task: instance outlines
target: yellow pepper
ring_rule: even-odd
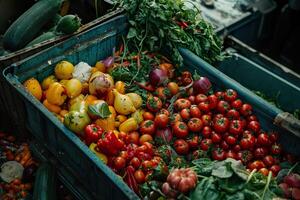
[[[97,146],[95,143],[91,143],[89,147],[89,148],[92,152],[96,154],[96,156],[106,164],[107,164],[108,160],[106,155],[95,150],[96,145]]]
[[[119,130],[120,131],[124,132],[126,133],[137,130],[138,128],[138,124],[136,120],[132,117],[131,117],[121,124],[120,123]]]
[[[125,94],[125,83],[121,81],[117,81],[115,84],[115,87],[118,92],[122,94]]]
[[[57,82],[51,84],[46,92],[46,98],[50,104],[58,105],[58,106],[62,105],[65,101],[67,97],[65,90],[65,89],[62,84],[61,84]]]
[[[52,104],[50,104],[47,100],[46,98],[43,103],[44,106],[51,112],[53,112],[59,114],[61,112],[61,108],[59,106]]]

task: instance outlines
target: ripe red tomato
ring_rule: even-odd
[[[133,157],[130,162],[130,166],[131,165],[136,169],[138,169],[140,167],[141,163],[139,159],[137,157]]]
[[[150,112],[144,112],[143,115],[144,120],[154,120],[154,115]]]
[[[248,150],[243,150],[245,151],[241,151],[237,153],[237,158],[235,159],[240,160],[245,164],[249,163],[253,158],[253,156],[252,152]]]
[[[164,114],[168,116],[169,118],[170,114],[170,113],[167,109],[163,108],[157,112],[159,113],[157,114]]]
[[[195,102],[195,97],[196,96],[192,95],[188,97],[188,99],[191,103],[192,104],[196,103]]]
[[[187,143],[188,143],[190,149],[196,149],[198,146],[200,142],[200,139],[198,135],[195,135],[191,137],[192,138],[187,139]]]
[[[229,125],[229,120],[227,118],[223,117],[222,117],[218,119],[214,122],[214,123],[213,127],[216,132],[221,133],[225,132],[228,129]]]
[[[194,132],[198,132],[201,131],[201,130],[203,126],[203,125],[202,121],[198,118],[192,118],[188,121],[187,125],[190,131]]]
[[[202,130],[202,134],[204,138],[210,138],[212,131],[210,127],[211,126],[204,126]]]
[[[210,126],[211,124],[211,116],[209,115],[205,114],[201,116],[201,121],[202,121],[204,126]]]
[[[114,161],[114,168],[118,170],[120,170],[124,168],[125,168],[126,164],[126,160],[122,157],[119,156],[115,158]]]
[[[154,96],[155,97],[149,97],[147,100],[146,107],[147,105],[148,110],[152,111],[150,112],[155,112],[159,111],[162,107],[162,102],[158,97]]]
[[[271,167],[274,163],[275,162],[273,157],[270,155],[268,155],[264,157],[263,160],[264,164],[269,167]]]
[[[181,139],[177,139],[176,141],[175,139],[174,146],[176,153],[178,153],[180,155],[184,155],[188,154],[189,150],[189,146],[187,142],[185,140]]]
[[[145,172],[146,171],[153,169],[154,163],[152,161],[148,160],[144,160],[142,163],[142,168]]]
[[[262,168],[265,168],[265,164],[260,160],[257,160],[251,163],[249,163],[248,168],[251,170],[257,169],[258,170]]]
[[[165,114],[158,114],[155,116],[154,123],[155,121],[155,126],[160,128],[164,128],[167,127],[169,120],[168,116]]]
[[[214,132],[213,132],[211,136],[211,139],[213,143],[220,143],[222,139],[221,135]]]
[[[201,118],[199,117],[201,117],[201,113],[200,109],[196,106],[198,105],[191,105],[190,110],[190,115],[193,117]]]
[[[200,144],[200,146],[201,150],[206,151],[210,148],[212,144],[212,140],[210,139],[206,139],[208,138],[204,139],[203,139]]]
[[[270,142],[268,134],[264,133],[260,133],[257,138],[257,143],[262,146],[266,146],[270,145]]]
[[[214,122],[219,119],[223,117],[224,117],[224,115],[219,113],[217,114],[215,114],[213,118],[213,120]]]
[[[156,128],[154,122],[151,120],[147,120],[143,121],[140,125],[140,133],[143,134],[148,134],[153,135],[155,132]]]
[[[232,89],[227,89],[225,93],[224,94],[224,99],[229,102],[232,102],[237,99],[237,95],[238,96],[236,91]]]
[[[257,117],[255,115],[251,115],[247,117],[247,121],[249,122],[252,121],[258,121]]]
[[[245,105],[244,103],[240,109],[240,113],[244,116],[248,116],[252,114],[252,106],[249,104],[245,103]]]
[[[188,120],[190,117],[190,110],[187,108],[185,108],[180,111],[180,115],[183,120]]]
[[[183,109],[188,108],[191,106],[191,102],[189,100],[182,98],[178,99],[177,99],[174,104],[175,109],[179,111]]]
[[[212,156],[213,160],[216,160],[221,161],[225,159],[226,157],[225,151],[223,149],[219,148],[215,149],[212,151]]]
[[[219,100],[223,100],[224,98],[224,93],[225,92],[219,91],[215,93],[215,95],[218,99]]]
[[[151,135],[147,134],[143,134],[139,139],[139,141],[140,145],[144,144],[146,142],[152,142],[153,141],[153,137]]]
[[[277,175],[281,169],[282,168],[278,165],[272,165],[269,169],[271,172],[272,170],[272,175],[274,176],[278,176]]]
[[[228,102],[223,100],[222,100],[218,102],[217,107],[216,107],[218,112],[223,113],[223,114],[230,110],[231,108]]]
[[[236,135],[240,135],[243,131],[242,122],[239,120],[234,120],[230,122],[229,129],[229,133]]]
[[[126,151],[121,151],[119,154],[119,156],[124,158],[126,161],[128,158],[128,152]]]
[[[230,145],[235,145],[237,141],[237,140],[234,136],[230,135],[228,135],[225,139],[226,142]]]
[[[275,145],[274,143],[271,147],[271,153],[275,155],[280,155],[282,153],[282,149],[281,145],[275,143]]]
[[[225,158],[230,158],[237,159],[237,155],[234,151],[230,150],[228,151],[227,151],[225,156],[227,157]]]
[[[170,121],[171,125],[173,125],[177,122],[182,121],[182,119],[179,113],[175,113],[171,116],[170,117]]]
[[[227,112],[226,117],[230,120],[236,120],[240,118],[240,115],[238,111],[234,109],[231,109]]]
[[[235,109],[238,110],[242,107],[243,103],[240,99],[236,99],[235,101],[231,102],[232,109],[233,108]]]
[[[233,145],[235,146],[232,148],[235,153],[236,151],[236,153],[240,151],[241,150],[241,146],[239,144],[235,144],[237,145]]]
[[[187,123],[181,122],[176,122],[172,128],[173,132],[174,135],[179,138],[183,138],[187,136],[188,134],[188,128],[186,124]]]
[[[144,173],[141,169],[137,169],[139,170],[135,171],[134,175],[135,179],[138,184],[143,184],[145,181],[145,174]]]
[[[249,134],[245,135],[244,133],[242,140],[241,138],[240,143],[241,148],[245,150],[250,149],[254,147],[255,137],[250,134],[248,135]]]
[[[257,147],[254,152],[254,154],[255,158],[260,159],[264,157],[268,154],[268,150],[264,147]]]
[[[260,128],[260,123],[257,121],[250,121],[248,124],[248,128],[249,130],[255,132],[253,133],[258,133],[259,132],[261,127]]]
[[[229,148],[229,146],[225,140],[223,140],[222,142],[221,140],[221,145],[220,145],[223,150],[228,150]]]
[[[264,176],[268,176],[269,172],[270,171],[266,168],[261,168],[261,170],[260,168],[258,172],[264,175]]]
[[[207,96],[203,94],[199,94],[195,96],[195,103],[198,104],[202,102],[207,102],[208,100]]]
[[[212,109],[216,108],[218,101],[218,97],[216,95],[212,94],[213,95],[209,95],[208,98],[209,105],[210,109]]]
[[[272,132],[269,134],[269,138],[272,143],[278,142],[277,141],[279,137],[279,136],[278,132]]]
[[[210,111],[210,107],[208,102],[201,102],[198,104],[198,108],[201,109],[199,110],[205,113],[208,113]]]
[[[135,131],[130,133],[129,133],[127,138],[126,139],[126,143],[129,144],[131,143],[136,144],[138,145],[139,143],[139,133]]]

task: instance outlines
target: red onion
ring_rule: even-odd
[[[111,68],[113,66],[114,62],[114,58],[111,56],[108,57],[102,61],[106,69]]]
[[[166,128],[164,129],[158,129],[156,132],[155,138],[156,140],[161,142],[162,141],[163,143],[167,143],[171,142],[171,141],[173,137],[173,136],[172,132],[170,128]]]
[[[150,72],[149,77],[151,85],[156,86],[158,86],[162,84],[168,79],[167,72],[165,70],[159,69],[155,69]]]
[[[193,86],[193,90],[195,94],[197,94],[201,93],[205,94],[211,89],[212,85],[208,78],[206,77],[200,77],[200,79],[194,81]]]

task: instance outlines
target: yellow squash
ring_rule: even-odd
[[[65,88],[60,83],[56,82],[51,84],[46,92],[46,98],[50,104],[58,105],[58,106],[62,105],[65,101],[67,97],[67,95],[65,93]]]
[[[114,107],[116,111],[120,114],[127,115],[136,111],[135,107],[134,107],[133,103],[129,97],[125,95],[121,94],[116,90],[114,88],[113,92],[115,97],[114,102]]]
[[[23,85],[24,85],[25,88],[34,96],[39,100],[41,100],[42,96],[42,90],[41,86],[38,81],[34,78],[29,78],[31,79],[26,80]]]
[[[134,131],[138,129],[138,124],[136,120],[132,117],[128,119],[127,120],[120,124],[119,129],[120,132],[123,132],[128,133]]]

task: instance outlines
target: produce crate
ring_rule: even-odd
[[[32,47],[29,47],[4,56],[0,56],[0,109],[0,116],[5,116],[1,124],[0,128],[8,131],[12,131],[20,136],[24,136],[26,132],[25,123],[25,113],[24,106],[22,102],[15,98],[17,95],[9,86],[5,81],[5,79],[2,75],[3,69],[13,63],[17,62],[43,50],[47,48],[65,40],[71,37],[76,37],[87,30],[112,18],[115,16],[119,15],[124,11],[121,9],[119,9],[108,13],[99,18],[88,23],[82,26],[75,34],[58,37],[57,39],[53,39],[45,41]]]
[[[9,83],[21,96],[22,101],[25,103],[27,124],[32,133],[40,144],[43,144],[52,155],[54,155],[58,162],[68,170],[72,176],[76,178],[95,199],[138,199],[138,196],[112,171],[91,152],[88,148],[74,133],[70,131],[34,97],[22,86],[22,83],[30,77],[35,77],[40,81],[49,75],[53,73],[55,64],[62,60],[68,60],[75,64],[81,61],[87,62],[90,66],[98,60],[105,58],[112,54],[114,48],[117,47],[122,35],[126,34],[128,26],[127,20],[125,16],[118,16],[111,20],[66,41],[50,48],[36,55],[14,64],[3,71],[4,75]],[[183,51],[190,53],[183,54],[186,65],[190,71],[198,70],[199,74],[206,75],[213,83],[217,87],[234,88],[240,95],[243,100],[253,104],[264,128],[271,128],[283,132],[281,128],[277,127],[272,124],[274,117],[280,110],[272,107],[263,100],[255,96],[248,90],[219,71],[207,64],[202,65],[198,57],[186,50]],[[289,145],[284,147],[299,154],[299,145],[298,138],[291,134],[281,134],[281,140],[283,137],[283,143]]]
[[[12,65],[4,70],[3,74],[9,82],[18,92],[21,96],[22,101],[25,103],[27,124],[28,128],[39,143],[44,145],[57,159],[60,165],[67,169],[73,177],[84,186],[94,199],[138,199],[138,196],[112,171],[101,161],[89,149],[74,133],[70,131],[36,99],[27,92],[22,85],[22,82],[30,77],[35,77],[40,81],[54,72],[55,64],[62,60],[68,60],[75,64],[81,61],[86,62],[91,65],[104,58],[112,54],[113,48],[117,46],[122,35],[126,34],[128,25],[126,16],[119,16],[80,34],[52,47],[26,59]]]
[[[241,99],[251,104],[255,112],[258,117],[263,129],[270,130],[277,130],[280,134],[280,141],[286,151],[299,156],[300,154],[300,126],[299,121],[290,116],[286,118],[284,123],[278,123],[278,119],[287,114],[286,113],[253,93],[253,92],[246,88],[238,82],[232,79],[231,76],[227,76],[226,72],[236,72],[234,78],[240,77],[237,80],[243,80],[241,84],[253,84],[252,89],[259,90],[266,85],[268,80],[270,85],[265,87],[269,92],[268,94],[278,87],[285,87],[284,91],[291,94],[284,99],[294,106],[299,105],[298,98],[299,100],[299,88],[292,87],[292,85],[278,76],[270,76],[271,73],[260,67],[261,71],[257,71],[257,73],[253,73],[253,67],[249,70],[244,69],[246,63],[242,63],[237,59],[233,58],[223,61],[218,68],[212,66],[197,56],[187,49],[180,49],[181,54],[183,57],[185,66],[188,66],[188,70],[199,70],[199,74],[202,76],[206,76],[211,80],[212,84],[220,88],[231,88],[237,91]],[[282,81],[281,86],[276,84],[281,81]],[[219,69],[223,69],[225,73],[218,70]],[[251,64],[256,64],[250,61],[249,61]],[[276,85],[277,87],[272,86],[272,84]],[[262,77],[265,73],[266,77]],[[241,70],[236,70],[241,67]]]

